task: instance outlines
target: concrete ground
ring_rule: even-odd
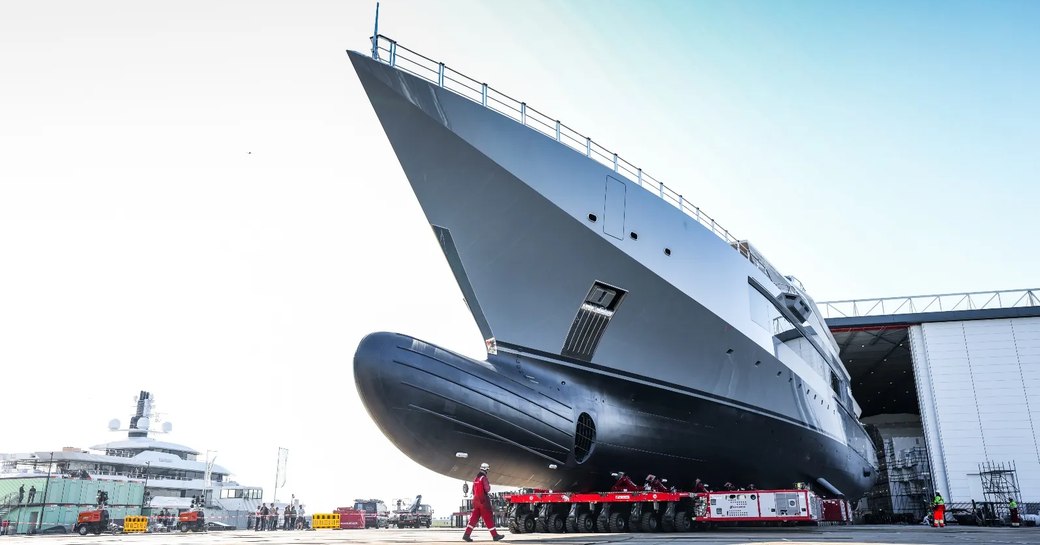
[[[1003,545],[1040,544],[1040,528],[984,528],[951,526],[944,529],[934,529],[922,526],[861,526],[810,528],[730,529],[678,534],[546,534],[506,535],[505,543],[514,542],[574,545],[608,543],[640,543],[741,545],[746,544],[773,545],[824,544],[858,545],[873,544],[952,544],[956,545],[985,544]],[[33,543],[190,545],[255,544],[317,545],[324,544],[461,544],[461,530],[447,529],[414,529],[402,530],[386,529],[382,530],[328,530],[301,532],[256,532],[250,531],[216,532],[205,534],[144,534],[85,536],[72,535],[34,536],[0,536],[0,545]],[[490,537],[485,529],[474,533],[474,543],[491,543]]]

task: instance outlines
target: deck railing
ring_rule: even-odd
[[[817,304],[825,318],[843,318],[936,312],[1033,307],[1040,306],[1040,289],[1012,290],[974,292],[868,299],[822,302]]]
[[[488,108],[565,145],[589,158],[598,162],[646,190],[680,209],[736,249],[740,240],[680,194],[613,152],[558,120],[488,85],[455,70],[422,54],[402,46],[392,39],[380,34],[372,39],[372,58],[424,79]],[[745,252],[740,252],[760,268],[766,266],[752,258]],[[772,278],[781,276],[775,271],[763,270]]]

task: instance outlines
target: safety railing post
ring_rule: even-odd
[[[556,136],[556,140],[559,141],[561,140],[561,124],[559,120],[556,120],[555,124]]]
[[[638,167],[637,172],[637,181],[641,188],[642,186],[642,169]]]
[[[526,126],[527,125],[526,120],[526,104],[525,102],[521,102],[521,120],[522,124]]]
[[[591,138],[587,137],[586,138],[586,155],[587,157],[591,157]]]
[[[618,157],[617,153],[613,153],[613,168],[615,173],[619,172],[618,171]]]
[[[663,182],[658,182],[659,184],[659,195],[663,200],[664,196],[664,186]]]
[[[396,53],[397,45],[395,41],[391,40],[390,43],[390,50],[389,63],[392,67],[396,65]]]
[[[488,86],[485,82],[482,85],[482,105],[486,107],[487,105],[488,90]]]
[[[379,2],[377,1],[375,13],[374,27],[372,39],[372,59],[379,60],[378,46],[379,30],[378,32],[379,10]]]
[[[438,84],[441,88],[444,86],[445,66],[443,62],[440,62],[438,68]]]

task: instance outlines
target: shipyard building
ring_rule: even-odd
[[[850,373],[853,393],[862,408],[862,421],[867,424],[877,446],[881,467],[878,482],[858,508],[869,516],[921,520],[936,490],[942,493],[949,505],[971,508],[971,502],[992,502],[998,516],[1010,496],[1022,503],[1040,505],[1040,290],[1013,290],[819,303],[820,308],[839,346],[841,358]],[[1026,505],[1027,512],[1037,512],[1038,505]]]

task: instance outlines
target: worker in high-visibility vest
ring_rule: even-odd
[[[945,502],[939,491],[936,491],[932,504],[933,510],[933,527],[945,527]]]
[[[1020,517],[1017,502],[1012,498],[1008,498],[1008,504],[1010,515],[1010,522],[1012,527],[1020,527]]]

